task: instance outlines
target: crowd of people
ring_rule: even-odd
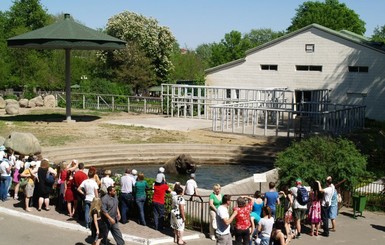
[[[39,211],[50,211],[50,198],[55,184],[58,194],[57,209],[64,212],[71,218],[77,219],[83,223],[86,228],[91,230],[95,245],[107,240],[108,231],[110,232],[118,245],[125,243],[119,228],[119,223],[126,224],[133,215],[133,209],[137,210],[137,219],[139,224],[147,226],[145,211],[145,207],[148,191],[152,191],[152,206],[154,229],[163,230],[165,226],[164,222],[166,193],[171,193],[172,199],[170,218],[170,224],[175,233],[174,242],[180,245],[187,243],[182,239],[186,219],[185,208],[186,202],[184,195],[193,197],[198,195],[198,186],[193,173],[184,187],[178,181],[174,184],[172,190],[166,181],[165,169],[160,167],[155,177],[155,183],[150,186],[145,179],[143,174],[134,169],[126,169],[117,184],[111,174],[111,170],[107,169],[101,175],[93,166],[88,166],[75,160],[68,163],[64,161],[54,167],[50,164],[49,160],[38,156],[31,156],[15,155],[12,150],[7,151],[4,147],[0,145],[0,171],[1,175],[0,190],[0,199],[4,202],[10,198],[19,199],[19,193],[23,192],[24,210],[29,213],[34,206]],[[332,177],[327,177],[326,182],[327,186],[323,188],[318,180],[312,183],[311,187],[305,188],[300,177],[296,181],[294,187],[283,186],[281,191],[277,191],[274,182],[269,183],[269,190],[263,194],[257,190],[253,197],[243,196],[237,198],[236,205],[232,205],[231,196],[221,194],[221,185],[215,184],[209,198],[209,238],[219,244],[232,244],[233,235],[237,244],[250,244],[251,240],[256,244],[287,244],[293,239],[301,239],[302,229],[301,225],[306,221],[311,225],[309,236],[317,236],[321,234],[318,230],[322,227],[322,236],[329,236],[329,218],[332,224],[331,231],[335,231],[338,206],[336,189],[332,182]],[[284,208],[284,217],[276,218],[277,205],[281,205],[281,200]],[[119,198],[115,191],[117,187],[121,188]],[[13,184],[13,193],[10,191]],[[228,209],[233,206],[232,212]]]
[[[293,187],[283,186],[281,191],[277,191],[273,182],[269,182],[269,190],[262,196],[260,191],[256,191],[253,197],[245,196],[238,197],[231,213],[230,211],[231,203],[231,195],[221,195],[219,183],[213,186],[213,192],[210,196],[210,238],[217,241],[217,244],[232,244],[232,236],[234,236],[236,244],[242,244],[246,245],[251,243],[264,245],[273,244],[283,245],[288,244],[294,239],[300,239],[302,236],[302,225],[306,223],[310,224],[310,231],[307,233],[311,236],[316,236],[321,235],[327,237],[329,236],[329,231],[336,231],[336,219],[338,211],[338,194],[336,188],[332,182],[332,177],[326,177],[326,187],[323,188],[320,181],[314,181],[310,187],[304,187],[300,178],[297,178]],[[285,216],[276,218],[277,205],[283,206]],[[333,225],[329,229],[329,221]],[[235,222],[233,230],[231,224]],[[322,227],[322,233],[318,230]]]

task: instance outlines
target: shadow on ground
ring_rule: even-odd
[[[372,224],[371,225],[373,228],[378,230],[381,231],[385,232],[385,226]]]
[[[61,122],[65,120],[66,120],[66,116],[62,114],[56,113],[52,113],[54,114],[44,114],[24,115],[19,115],[3,117],[0,117],[0,121],[9,121],[28,122]],[[102,117],[91,115],[73,115],[72,114],[71,119],[76,121],[77,122],[89,122],[97,120],[101,118]]]

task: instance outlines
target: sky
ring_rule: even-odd
[[[53,14],[68,13],[82,24],[92,28],[105,28],[109,18],[125,11],[133,12],[156,19],[160,25],[168,27],[175,37],[182,48],[194,49],[201,44],[219,42],[224,38],[225,34],[235,30],[244,34],[249,32],[253,29],[269,28],[275,31],[283,31],[289,27],[298,7],[305,1],[301,0],[40,0],[41,4],[46,8],[48,13]],[[385,25],[385,0],[340,0],[340,3],[345,3],[347,7],[355,11],[366,24],[366,31],[365,36],[370,37],[376,27]],[[13,0],[0,0],[0,11],[7,11],[12,5]]]

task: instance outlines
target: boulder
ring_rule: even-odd
[[[6,115],[7,114],[11,115],[15,115],[19,114],[19,110],[20,108],[18,103],[16,104],[14,104],[10,103],[12,104],[7,104],[5,108]]]
[[[0,109],[4,109],[6,105],[6,103],[3,97],[0,97]]]
[[[56,99],[54,95],[48,95],[44,97],[44,107],[55,108],[56,106]]]
[[[170,173],[187,174],[194,173],[196,170],[196,163],[189,154],[182,154],[178,156],[167,161],[164,166],[165,170],[165,173]]]
[[[20,99],[19,101],[19,105],[21,108],[25,108],[28,107],[29,100],[27,99]]]
[[[16,153],[21,154],[28,155],[33,154],[33,155],[42,153],[41,152],[41,147],[39,142],[33,134],[29,133],[13,132],[5,139],[4,146],[7,148],[13,149]]]
[[[6,104],[6,105],[10,105],[14,104],[19,105],[19,102],[17,100],[13,99],[7,99],[5,100]]]
[[[34,99],[32,99],[28,101],[28,106],[26,107],[31,108],[35,108],[36,106],[36,100]]]
[[[39,107],[45,106],[44,105],[44,101],[42,97],[43,96],[38,96],[32,99],[36,100],[35,101],[36,106]]]

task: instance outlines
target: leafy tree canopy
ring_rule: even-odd
[[[167,77],[172,67],[170,57],[175,40],[175,38],[167,27],[158,25],[158,21],[152,18],[147,18],[142,15],[127,11],[126,11],[110,18],[107,24],[107,28],[106,29],[107,33],[111,35],[126,41],[129,43],[135,43],[146,55],[151,61],[155,69],[158,83],[167,82]]]
[[[317,180],[325,180],[327,176],[332,176],[334,183],[336,183],[346,179],[345,186],[350,189],[357,184],[360,178],[366,175],[366,170],[367,158],[359,152],[353,142],[342,138],[334,138],[323,136],[316,136],[298,142],[294,142],[289,148],[278,154],[275,165],[279,170],[279,178],[282,185],[292,185],[298,177],[302,178],[306,184],[310,184]]]
[[[372,40],[373,41],[377,42],[381,42],[385,43],[385,25],[381,26],[377,26],[374,30],[374,32],[371,38]]]
[[[316,23],[334,30],[339,31],[343,29],[362,35],[366,32],[365,22],[359,18],[359,15],[352,10],[347,7],[344,3],[341,3],[337,0],[325,0],[325,2],[319,2],[309,1],[305,2],[296,9],[296,15],[292,19],[291,27],[290,25],[287,30],[290,32],[300,29],[311,24]]]

